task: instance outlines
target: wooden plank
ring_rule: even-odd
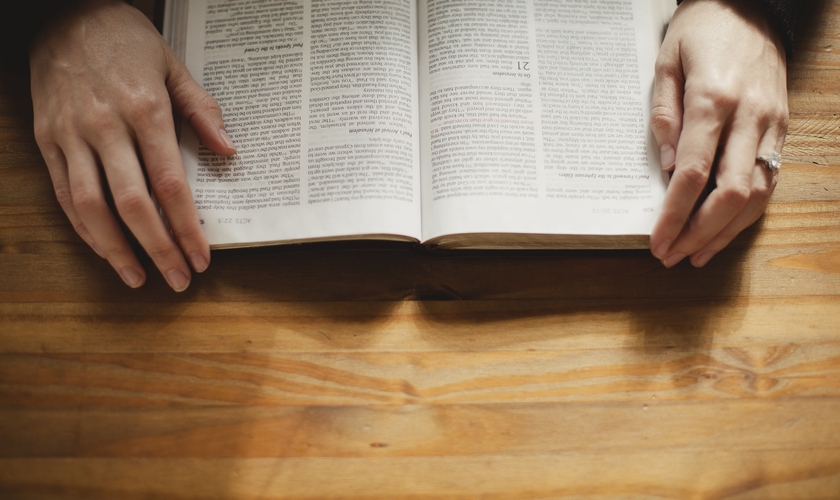
[[[824,119],[816,117],[814,113],[791,114],[790,125],[783,150],[783,161],[784,175],[780,178],[781,184],[777,186],[777,191],[771,203],[778,200],[778,189],[786,186],[791,187],[798,186],[797,181],[801,176],[811,176],[811,170],[803,167],[808,166],[819,166],[836,172],[836,165],[840,164],[840,122],[837,115],[833,114]],[[808,201],[810,196],[836,196],[837,190],[830,188],[838,184],[834,181],[826,182],[825,193],[810,190],[798,192],[800,201]]]
[[[251,354],[318,352],[483,352],[519,350],[638,349],[649,347],[734,347],[756,345],[797,345],[830,343],[837,340],[840,302],[835,295],[765,299],[708,299],[697,301],[623,299],[617,300],[559,300],[431,302],[196,302],[177,304],[62,303],[0,304],[0,353],[40,354],[175,353],[238,353]]]
[[[183,458],[428,457],[537,454],[547,451],[557,454],[579,451],[614,453],[671,450],[705,452],[840,449],[840,428],[837,424],[840,402],[837,398],[787,398],[783,400],[739,400],[674,402],[655,395],[642,401],[505,404],[316,406],[252,406],[79,409],[0,409],[0,458]]]
[[[233,459],[198,460],[194,459],[50,459],[0,460],[0,492],[12,498],[146,499],[150,498],[185,499],[231,498],[264,500],[275,498],[300,499],[331,498],[362,499],[456,499],[478,498],[500,500],[553,498],[654,499],[708,498],[713,499],[834,499],[840,487],[840,450],[832,449],[716,452],[679,451],[606,453],[602,450],[515,456],[371,458]]]
[[[214,405],[239,404],[278,405],[434,404],[557,401],[644,401],[655,395],[661,399],[728,399],[733,397],[773,399],[795,397],[840,396],[840,339],[816,344],[757,345],[734,347],[700,346],[623,348],[594,348],[565,351],[536,351],[532,350],[461,352],[455,350],[426,352],[252,353],[124,353],[0,355],[0,399],[8,406],[56,407],[86,405],[129,406]]]
[[[118,304],[13,306],[13,310],[31,315],[28,319],[5,316],[2,352],[240,352],[376,350],[491,350],[512,348],[573,349],[596,345],[619,348],[649,345],[705,345],[713,338],[723,344],[798,342],[821,342],[836,339],[837,298],[829,297],[766,300],[711,300],[698,305],[677,307],[672,301],[642,302],[541,301],[527,302],[472,301],[467,303],[287,303],[213,303],[164,308],[154,305],[122,306]],[[159,317],[142,317],[160,308]]]

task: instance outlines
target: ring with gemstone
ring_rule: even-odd
[[[781,156],[778,152],[774,151],[766,155],[761,155],[756,158],[759,161],[763,162],[766,167],[771,171],[775,173],[780,171],[781,166]]]

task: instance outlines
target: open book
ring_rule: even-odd
[[[667,187],[648,126],[655,57],[674,1],[655,0],[168,0],[164,32],[195,78],[221,103],[228,132],[238,149],[235,157],[222,159],[202,146],[185,123],[180,138],[187,174],[206,234],[213,248],[341,239],[396,239],[455,248],[645,248]]]

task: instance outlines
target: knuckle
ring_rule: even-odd
[[[155,244],[153,245],[149,245],[145,247],[145,251],[152,260],[157,263],[168,262],[175,256],[176,252],[174,245],[170,244]]]
[[[98,213],[106,206],[105,201],[98,193],[93,190],[85,189],[79,189],[74,192],[71,197],[72,205],[79,214],[93,214]]]
[[[651,114],[650,118],[651,122],[651,127],[655,130],[668,130],[678,128],[680,123],[676,115],[671,108],[664,105],[654,105],[651,110]]]
[[[216,116],[220,116],[222,113],[221,107],[216,99],[202,90],[202,94],[199,99],[196,100],[194,105],[189,108],[185,111],[185,116],[192,127],[196,127],[196,121],[206,117],[207,115]]]
[[[784,115],[779,121],[779,129],[781,137],[783,137],[786,135],[789,128],[790,121],[788,115]]]
[[[58,167],[65,166],[66,168],[63,153],[56,143],[48,140],[38,144],[38,145],[44,160],[50,170],[51,176],[55,174],[53,169]]]
[[[766,204],[769,200],[774,190],[777,180],[774,175],[774,177],[771,182],[765,183],[761,183],[753,189],[753,194],[757,200],[763,204]]]
[[[172,227],[172,232],[175,237],[177,241],[181,242],[193,240],[201,236],[201,228],[194,224],[188,224],[182,226]]]
[[[116,268],[122,267],[119,263],[124,263],[132,260],[136,257],[133,252],[122,239],[116,238],[112,238],[103,242],[97,242],[100,248],[107,259]]]
[[[96,104],[91,106],[78,116],[79,128],[84,133],[91,134],[95,136],[106,136],[117,130],[119,125],[119,121],[114,110],[110,105],[104,104]],[[64,127],[73,126],[69,121],[65,120]]]
[[[148,92],[140,91],[131,95],[127,101],[126,108],[127,116],[134,124],[152,126],[167,114],[171,112],[170,104],[168,98],[154,92]]]
[[[772,125],[781,125],[786,127],[789,117],[787,102],[771,102],[763,95],[749,94],[743,97],[739,107],[745,111],[745,115],[751,120],[766,123]]]
[[[69,188],[69,186],[63,185],[59,186],[56,186],[55,189],[56,198],[58,202],[65,211],[74,206],[73,197]]]
[[[722,110],[730,110],[736,107],[739,103],[739,96],[736,87],[724,81],[707,81],[699,88],[686,89],[686,106],[702,112],[706,115],[718,116]]]
[[[83,237],[88,236],[88,232],[84,224],[81,220],[76,220],[73,224],[74,229],[78,235],[82,236]]]
[[[52,128],[49,120],[39,117],[34,120],[33,127],[33,131],[36,142],[41,149],[42,149],[53,144]]]
[[[711,160],[707,163],[701,161],[682,166],[678,171],[686,184],[694,191],[699,192],[705,188],[709,179],[709,170],[703,166],[706,165],[711,165]]]
[[[786,102],[783,106],[777,110],[772,120],[779,124],[779,128],[782,135],[785,135],[787,131],[789,126],[790,118],[789,111]]]
[[[40,132],[43,133],[45,138],[56,137],[62,138],[72,137],[78,135],[78,124],[66,114],[58,113],[51,122],[47,120],[48,123],[36,124],[36,134]]]
[[[682,71],[678,64],[675,64],[674,60],[669,51],[661,50],[660,51],[654,63],[654,71],[657,79],[663,78],[682,79],[683,77]]]
[[[662,213],[661,218],[664,226],[668,228],[675,237],[689,221],[687,215],[673,210],[671,210]]]
[[[672,65],[669,60],[661,56],[656,59],[654,66],[654,70],[656,75],[667,75],[671,73],[671,69]]]
[[[721,196],[726,203],[735,209],[740,209],[746,205],[751,196],[751,190],[748,181],[745,177],[740,178],[734,183],[721,189]]]
[[[201,101],[201,105],[202,109],[206,112],[221,112],[221,108],[217,100],[209,94],[205,92],[203,97]]]
[[[163,203],[182,197],[188,189],[188,184],[184,178],[171,172],[167,172],[153,177],[151,181],[153,191],[158,200]]]
[[[132,189],[125,189],[114,193],[114,203],[120,216],[125,220],[133,219],[145,209],[148,198],[147,192],[134,188]]]

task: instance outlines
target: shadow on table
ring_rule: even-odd
[[[737,330],[743,315],[730,307],[732,302],[749,295],[750,275],[744,268],[745,260],[760,227],[760,223],[739,237],[733,245],[714,258],[703,268],[694,268],[686,261],[671,269],[666,269],[645,250],[636,251],[556,252],[487,255],[433,256],[442,260],[432,266],[439,271],[435,279],[422,283],[417,290],[418,298],[423,299],[423,310],[430,319],[448,325],[463,323],[480,327],[496,322],[511,321],[528,317],[541,317],[558,322],[554,330],[544,322],[531,333],[536,336],[575,335],[577,330],[591,332],[594,324],[626,329],[639,336],[642,345],[653,347],[703,347],[711,344],[714,332]],[[506,306],[489,307],[477,313],[469,308],[440,303],[440,299],[457,300],[488,300]],[[536,338],[526,335],[528,341],[540,341]],[[487,338],[489,344],[497,343],[497,339]],[[602,331],[606,335],[616,332]]]
[[[434,318],[437,302],[462,301],[528,301],[533,305],[522,314],[584,310],[627,311],[642,332],[652,337],[669,330],[674,322],[685,326],[687,313],[700,332],[718,305],[749,294],[749,276],[742,267],[760,225],[760,221],[702,269],[694,269],[687,261],[667,270],[645,250],[581,251],[458,251],[430,250],[408,244],[385,242],[339,242],[213,251],[211,268],[203,274],[195,276],[189,289],[179,295],[171,291],[147,260],[148,282],[139,290],[128,290],[106,263],[82,246],[60,257],[79,261],[63,268],[76,270],[74,276],[59,277],[52,285],[56,295],[73,295],[76,301],[115,303],[153,303],[162,308],[178,308],[180,304],[199,302],[301,302],[318,309],[318,304],[342,301],[375,303],[417,300],[429,305],[425,310]],[[469,321],[492,321],[495,314],[489,313]]]

